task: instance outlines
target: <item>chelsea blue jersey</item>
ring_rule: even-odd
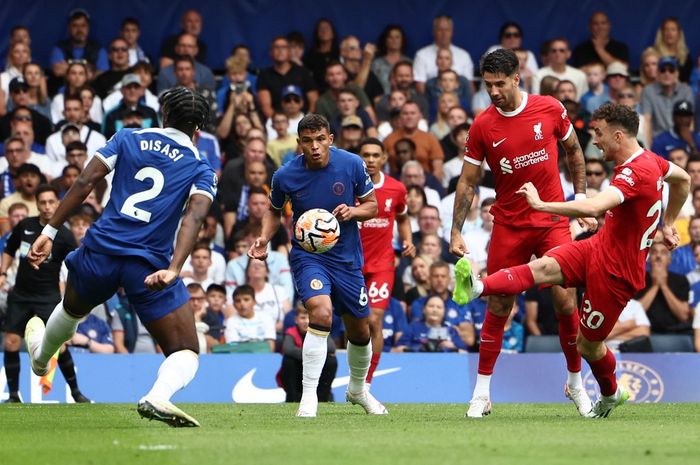
[[[187,135],[174,128],[153,128],[149,129],[121,129],[94,155],[114,172],[109,202],[99,220],[90,227],[82,243],[87,247],[106,255],[135,256],[142,257],[159,269],[168,268],[172,256],[174,237],[185,205],[191,195],[202,194],[213,200],[216,194],[217,178],[209,164],[198,152]]]
[[[281,210],[288,199],[291,203],[294,223],[307,209],[322,208],[332,213],[337,206],[343,203],[351,207],[355,205],[356,199],[365,197],[373,192],[374,187],[363,161],[359,156],[331,146],[329,163],[326,167],[316,170],[306,169],[305,156],[299,156],[281,167],[273,176],[270,197],[272,207]],[[351,264],[355,267],[362,267],[363,257],[358,225],[356,221],[340,221],[340,237],[338,243],[330,250],[319,255],[304,251],[294,238],[291,256],[292,260],[300,256],[316,258],[322,262],[326,261],[334,264],[343,263]]]

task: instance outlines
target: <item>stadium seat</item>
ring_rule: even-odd
[[[526,340],[525,349],[526,353],[561,352],[561,348],[558,335],[544,335],[542,336],[528,336]]]
[[[691,336],[686,335],[658,334],[650,336],[652,347],[654,352],[694,352],[693,342]]]

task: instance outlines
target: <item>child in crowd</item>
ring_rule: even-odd
[[[289,119],[286,114],[279,112],[275,112],[272,116],[272,126],[276,133],[276,139],[270,139],[267,145],[267,152],[278,168],[289,159],[293,157],[297,150],[297,142],[296,137],[288,133],[289,127]]]
[[[276,335],[275,328],[275,323],[268,315],[261,313],[257,315],[254,309],[256,303],[255,296],[255,292],[251,286],[247,285],[242,285],[237,287],[233,293],[234,307],[237,313],[225,320],[225,330],[224,334],[226,343],[233,342],[257,342],[266,341],[269,345],[270,351],[274,351]]]
[[[445,312],[445,303],[439,295],[433,295],[426,300],[423,310],[423,320],[411,322],[397,344],[397,351],[412,352],[449,352],[466,351],[467,347],[462,340],[456,328],[444,320]]]

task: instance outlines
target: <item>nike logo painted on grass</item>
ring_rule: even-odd
[[[261,388],[254,385],[253,377],[257,369],[253,368],[244,375],[241,378],[234,386],[232,392],[232,400],[236,403],[281,403],[285,402],[286,396],[284,389],[280,388]],[[335,378],[332,384],[332,389],[348,385],[350,379],[349,375]],[[381,376],[399,371],[400,367],[374,371],[374,377]]]
[[[492,142],[493,149],[497,147],[507,139],[507,137],[504,137],[504,138],[497,142]]]

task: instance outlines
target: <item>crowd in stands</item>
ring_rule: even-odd
[[[384,319],[385,350],[433,352],[476,351],[487,303],[481,299],[461,307],[451,299],[455,258],[447,252],[456,181],[461,171],[463,146],[471,123],[491,102],[478,77],[478,57],[452,42],[454,23],[447,15],[433,18],[434,41],[408,56],[402,26],[387,24],[375,43],[363,43],[354,35],[340,37],[330,19],[319,19],[311,38],[295,31],[283,31],[268,44],[272,66],[253,69],[247,44],[234,45],[219,77],[203,63],[208,49],[200,34],[206,23],[195,9],[183,14],[181,33],[164,39],[159,57],[148,57],[139,44],[140,22],[126,17],[111,43],[100,44],[90,38],[90,14],[78,8],[67,17],[67,36],[56,43],[48,64],[34,61],[31,50],[32,31],[19,25],[12,28],[6,66],[0,76],[0,148],[0,231],[3,245],[14,226],[25,216],[37,215],[34,193],[39,183],[50,182],[64,194],[104,142],[122,128],[147,128],[159,126],[158,95],[175,85],[199,90],[211,105],[211,118],[196,136],[195,144],[220,177],[219,193],[181,275],[188,289],[203,353],[241,350],[280,351],[285,355],[281,376],[293,378],[300,368],[300,348],[309,318],[296,301],[289,264],[291,211],[273,239],[268,261],[249,260],[245,252],[260,233],[273,171],[297,155],[296,126],[305,113],[316,112],[329,119],[337,147],[356,153],[364,137],[379,137],[390,157],[384,172],[404,183],[408,190],[407,206],[417,255],[413,260],[397,256],[396,285]],[[521,86],[525,92],[552,96],[562,102],[584,150],[589,197],[608,185],[611,169],[593,143],[587,124],[592,111],[609,101],[631,106],[640,114],[639,142],[689,171],[693,186],[677,228],[684,234],[683,246],[671,253],[659,244],[651,249],[646,287],[630,302],[610,337],[619,344],[649,334],[694,334],[700,352],[700,256],[700,119],[696,110],[700,100],[700,64],[687,45],[679,21],[670,17],[659,24],[655,42],[643,51],[639,72],[631,70],[627,44],[614,40],[614,30],[606,14],[598,11],[589,18],[590,39],[573,45],[564,37],[551,37],[536,51],[521,48],[524,31],[516,22],[504,22],[497,42],[484,53],[503,47],[514,49],[520,61]],[[71,345],[100,353],[154,352],[159,351],[124,296],[116,295],[80,325]],[[519,298],[508,322],[502,350],[522,352],[526,338],[557,333],[550,289],[533,288]],[[494,200],[493,175],[485,165],[482,179],[462,232],[478,272],[485,274]],[[78,242],[109,200],[110,182],[97,187],[86,203],[70,218],[70,226]],[[574,189],[564,162],[560,178],[566,196],[573,199]],[[340,320],[334,323],[334,349],[344,344]],[[573,239],[592,234],[571,222]],[[11,269],[3,294],[13,285]]]

